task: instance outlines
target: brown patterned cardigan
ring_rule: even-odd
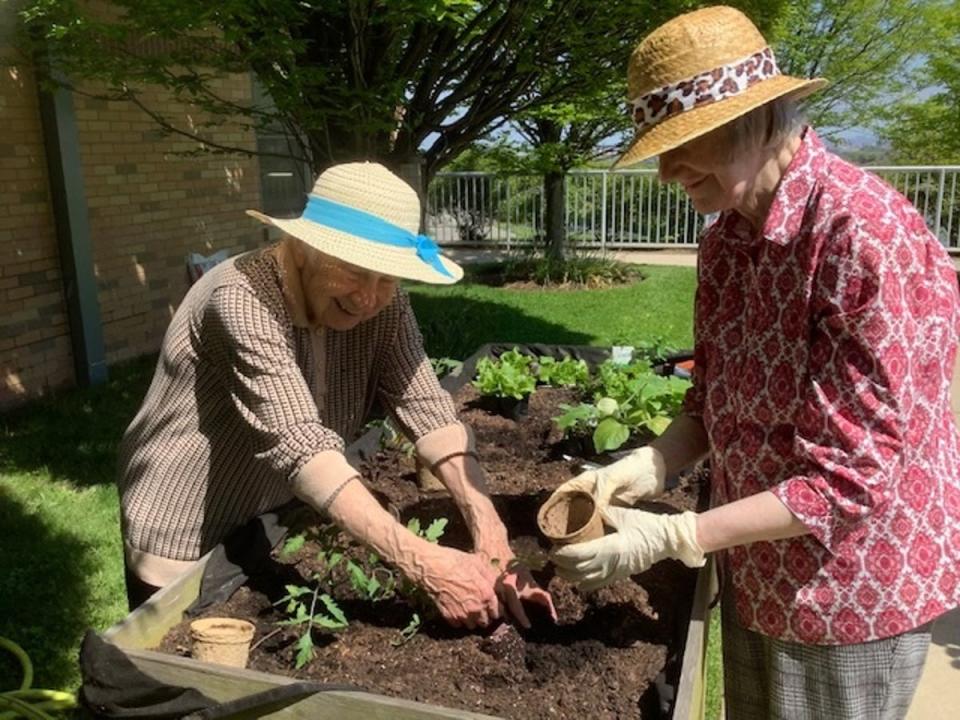
[[[290,484],[304,464],[321,451],[340,451],[361,429],[376,398],[411,439],[428,441],[417,443],[419,454],[450,453],[449,444],[468,442],[449,395],[439,386],[426,354],[406,293],[398,289],[394,301],[375,317],[346,332],[310,329],[302,319],[303,298],[297,282],[284,282],[282,245],[225,260],[189,290],[165,334],[155,375],[142,406],[124,435],[120,449],[119,479],[125,551],[128,566],[144,581],[161,587],[250,518],[293,499]]]

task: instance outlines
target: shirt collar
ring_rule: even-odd
[[[797,236],[802,223],[806,207],[819,182],[826,163],[826,150],[813,129],[807,126],[801,134],[801,141],[778,184],[761,232],[757,234],[748,220],[735,210],[723,211],[717,219],[716,228],[727,242],[745,246],[759,243],[761,238],[779,245],[786,245]]]
[[[822,142],[812,128],[806,126],[801,135],[801,141],[788,166],[779,182],[763,226],[762,237],[778,245],[788,245],[798,234],[810,199],[819,184],[826,165],[827,152]]]

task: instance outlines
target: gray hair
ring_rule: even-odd
[[[803,123],[803,118],[796,101],[787,97],[780,97],[758,107],[723,126],[726,132],[726,143],[730,158],[755,150],[765,150],[779,147],[788,140],[800,133]]]

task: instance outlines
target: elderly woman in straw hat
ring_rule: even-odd
[[[529,626],[521,600],[538,602],[554,613],[550,599],[522,569],[500,573],[513,557],[505,530],[490,501],[467,427],[458,422],[451,397],[440,387],[429,362],[406,294],[397,287],[398,277],[445,285],[458,281],[463,270],[442,256],[431,239],[417,235],[421,212],[416,192],[379,164],[359,163],[334,166],[321,174],[299,219],[281,220],[249,212],[286,233],[280,244],[224,261],[190,289],[166,333],[154,379],[143,404],[122,440],[119,482],[129,596],[133,606],[169,582],[245,522],[296,497],[323,512],[429,592],[445,619],[454,625],[485,626],[506,611]],[[408,531],[375,501],[343,454],[345,441],[358,434],[377,399],[412,440],[419,456],[444,483],[466,518],[475,542],[475,552],[467,553],[432,544]]]
[[[727,714],[734,718],[897,718],[905,714],[924,664],[931,621],[960,603],[960,447],[949,400],[960,318],[955,270],[946,252],[908,201],[882,181],[829,153],[815,132],[798,121],[796,101],[824,83],[781,75],[772,51],[754,25],[736,9],[711,7],[677,17],[651,33],[635,50],[629,64],[629,86],[637,132],[620,166],[658,155],[660,180],[680,183],[699,213],[720,213],[701,238],[695,311],[695,375],[683,413],[659,439],[615,464],[580,476],[560,487],[592,490],[614,532],[604,538],[562,549],[554,557],[560,573],[590,588],[639,573],[665,557],[700,567],[707,553],[717,552],[723,591],[722,612]],[[711,464],[711,510],[662,516],[629,507],[664,490],[664,480],[709,453]]]

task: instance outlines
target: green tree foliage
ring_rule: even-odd
[[[834,138],[845,129],[870,126],[880,119],[892,96],[911,86],[907,68],[920,62],[936,43],[935,23],[945,0],[799,0],[784,5],[773,26],[772,39],[783,72],[803,77],[825,77],[831,84],[805,102],[806,114],[825,136]]]
[[[222,0],[119,0],[94,4],[71,0],[27,0],[22,13],[32,51],[44,47],[73,78],[103,80],[109,97],[138,103],[169,131],[210,138],[210,127],[180,128],[145,104],[144,86],[159,85],[212,113],[210,124],[241,121],[252,127],[283,127],[299,144],[298,152],[316,171],[333,163],[371,157],[397,166],[422,153],[427,178],[474,142],[515,115],[538,105],[572,99],[578,90],[575,79],[566,77],[556,65],[568,38],[595,3],[590,0],[297,0]],[[212,82],[223,75],[251,70],[274,103],[270,106],[245,106],[218,95]]]
[[[915,92],[906,93],[881,116],[882,124],[878,133],[890,144],[893,160],[913,164],[960,164],[960,2],[954,0],[939,11],[931,28],[933,42],[925,62],[913,73],[913,87],[930,88],[930,94],[919,98]]]
[[[567,242],[565,174],[571,169],[617,153],[632,135],[632,121],[627,105],[626,67],[631,52],[644,36],[667,20],[704,4],[687,0],[652,2],[648,0],[625,0],[615,3],[594,3],[582,8],[570,31],[557,46],[556,73],[541,75],[531,91],[538,100],[511,119],[509,126],[523,141],[522,145],[502,139],[475,158],[480,163],[505,171],[539,175],[543,177],[546,223],[544,244],[550,258],[561,259],[565,255]],[[746,12],[763,31],[767,30],[781,11],[782,0],[743,0],[729,3]],[[571,85],[571,95],[552,102],[548,98],[557,97],[551,86],[559,76]]]
[[[632,134],[632,121],[627,105],[626,69],[630,53],[648,33],[671,18],[710,3],[675,0],[656,2],[649,0],[625,0],[615,3],[594,3],[588,16],[578,22],[563,42],[557,64],[564,76],[575,83],[576,95],[556,102],[540,102],[513,118],[512,123],[529,145],[530,151],[526,159],[526,169],[539,173],[562,172],[618,151]],[[727,4],[741,9],[765,32],[782,12],[784,0],[731,0]],[[541,77],[534,91],[550,97],[550,76]]]

